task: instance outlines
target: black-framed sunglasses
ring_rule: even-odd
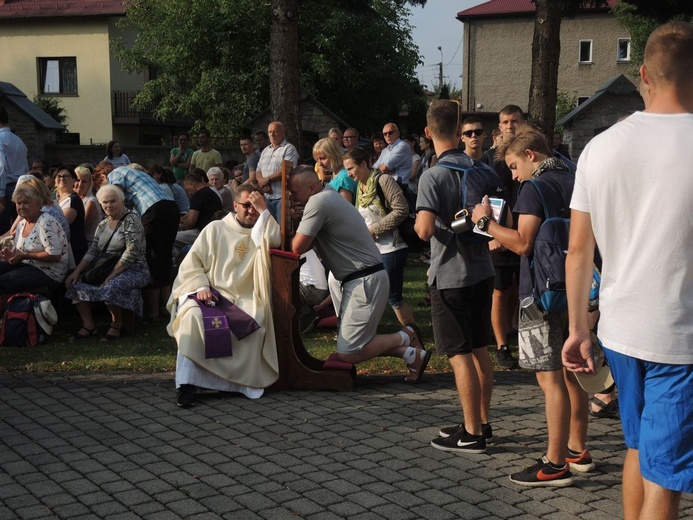
[[[466,137],[471,139],[472,135],[479,137],[480,136],[484,133],[484,129],[475,129],[471,130],[463,131],[462,134]]]
[[[248,202],[243,203],[237,202],[235,203],[247,210],[248,208],[249,210],[252,206],[252,203]]]
[[[394,131],[387,131],[383,132],[384,137],[385,136],[388,136],[393,134],[397,131],[396,130]]]

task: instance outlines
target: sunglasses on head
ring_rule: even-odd
[[[475,129],[471,130],[463,131],[462,134],[466,137],[471,139],[472,135],[476,136],[480,136],[484,133],[484,129]]]

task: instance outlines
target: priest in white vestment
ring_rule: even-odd
[[[271,282],[269,248],[280,245],[280,227],[267,209],[264,196],[249,184],[239,186],[234,203],[236,214],[230,213],[221,220],[211,222],[203,230],[182,262],[167,307],[171,315],[168,331],[176,339],[178,346],[176,377],[179,407],[194,406],[197,388],[229,392],[240,392],[250,398],[259,398],[265,389],[278,379],[278,363],[271,307]],[[223,357],[210,357],[206,355],[204,326],[200,306],[192,297],[208,303],[215,299],[209,287],[215,288],[222,297],[233,303],[257,322],[259,329],[239,340],[231,330],[232,355]]]

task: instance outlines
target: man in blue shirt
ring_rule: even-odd
[[[387,123],[383,129],[383,136],[388,146],[384,148],[373,167],[384,173],[393,175],[400,185],[408,185],[412,167],[412,155],[411,150],[408,144],[400,139],[400,132],[396,124],[392,123]]]
[[[4,233],[10,229],[12,223],[16,217],[16,212],[12,197],[17,179],[28,171],[27,149],[22,140],[11,131],[8,124],[10,118],[5,108],[0,106],[0,233]]]

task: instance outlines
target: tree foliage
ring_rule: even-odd
[[[69,119],[64,107],[60,104],[60,100],[54,97],[36,94],[32,101],[36,105],[49,115],[56,121],[67,129],[67,123]]]
[[[155,71],[135,102],[143,104],[155,102],[157,117],[204,115],[204,122],[213,133],[235,132],[261,111],[270,106],[269,85],[271,3],[245,0],[137,0],[132,3],[120,24],[123,29],[137,35],[132,43],[119,41],[117,55],[129,72]],[[414,72],[419,60],[418,50],[413,42],[407,18],[406,0],[300,0],[299,5],[299,64],[301,85],[347,122],[366,132],[380,127],[390,113],[395,113],[421,90]],[[422,4],[426,0],[407,0]]]
[[[559,121],[576,107],[578,99],[577,91],[568,92],[562,90],[557,92],[556,113],[555,120]],[[562,132],[563,128],[559,125],[555,125],[554,129]]]
[[[649,0],[621,0],[616,7],[622,4],[626,4],[634,9],[635,13],[640,16],[652,19],[655,23],[660,24],[673,20],[690,19],[693,15],[693,3],[689,0],[659,0],[655,1]]]
[[[625,0],[618,3],[612,10],[620,22],[629,32],[631,37],[631,61],[634,67],[634,74],[637,74],[637,70],[643,61],[645,44],[652,31],[659,25],[666,22],[675,20],[693,22],[693,3],[688,0],[661,0],[657,2],[638,0]]]

